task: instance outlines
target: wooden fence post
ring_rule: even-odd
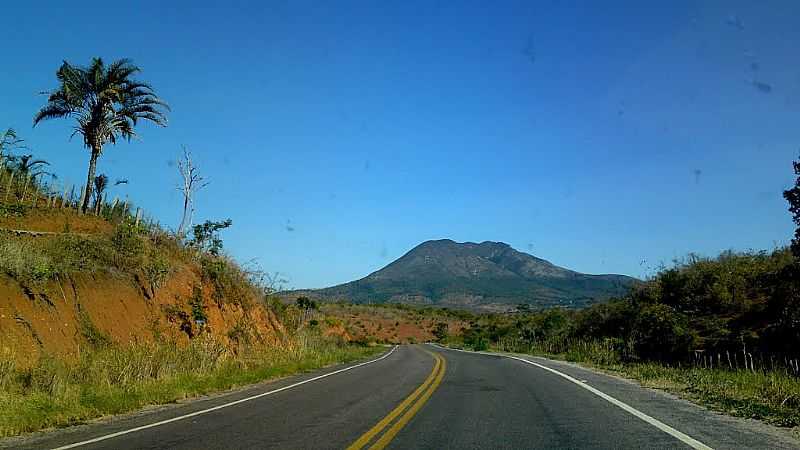
[[[135,226],[138,227],[140,223],[141,217],[142,210],[138,207],[137,208],[135,218]]]
[[[10,192],[14,177],[14,172],[11,172],[11,174],[9,178],[6,190],[4,197],[4,202],[7,202],[9,192]]]
[[[22,195],[20,202],[20,203],[24,204],[25,199],[27,192],[28,187],[30,180],[30,176],[26,174]]]
[[[68,189],[65,185],[65,189],[63,193],[61,207],[62,209],[66,207],[67,201],[67,197]]]
[[[80,200],[78,204],[78,213],[82,216],[84,212],[83,210],[83,206],[86,195],[86,189],[82,185],[81,189],[81,193]]]

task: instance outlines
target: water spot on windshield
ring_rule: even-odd
[[[765,94],[769,94],[772,90],[772,86],[766,83],[761,82],[757,81],[753,81],[752,83],[755,88],[760,92]]]
[[[744,25],[741,19],[736,15],[732,14],[727,18],[726,23],[729,25],[739,30],[744,30]]]
[[[526,57],[531,63],[536,63],[536,52],[534,39],[532,34],[528,38],[526,45],[523,51],[523,53]]]

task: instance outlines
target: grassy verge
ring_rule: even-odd
[[[314,335],[300,335],[280,346],[245,348],[233,353],[211,338],[198,338],[186,347],[180,348],[169,343],[137,344],[128,347],[106,348],[85,352],[78,361],[70,363],[54,359],[42,359],[35,367],[17,368],[9,358],[0,359],[0,438],[47,428],[77,424],[103,415],[124,413],[149,405],[170,403],[185,398],[324,367],[332,364],[349,362],[374,355],[384,350],[379,347],[366,347],[338,344]]]
[[[757,419],[779,426],[792,427],[800,425],[800,380],[792,376],[779,372],[751,372],[743,370],[734,371],[721,369],[689,368],[671,367],[656,363],[639,363],[604,367],[598,367],[638,381],[644,386],[668,391],[718,411],[734,416]]]

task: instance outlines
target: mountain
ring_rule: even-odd
[[[562,268],[547,261],[519,251],[502,242],[460,243],[445,239],[424,242],[385,267],[359,280],[323,289],[290,292],[287,296],[305,295],[322,300],[343,300],[359,303],[394,303],[427,304],[475,309],[508,310],[520,304],[527,304],[534,308],[557,306],[581,307],[621,295],[638,282],[635,278],[621,275],[589,275]]]

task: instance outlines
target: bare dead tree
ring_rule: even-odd
[[[192,161],[191,154],[185,146],[182,148],[183,152],[182,157],[178,160],[177,164],[183,183],[178,189],[182,193],[184,200],[182,218],[176,234],[181,238],[185,236],[187,229],[191,226],[194,209],[194,197],[197,192],[209,184],[199,173],[199,171]]]

